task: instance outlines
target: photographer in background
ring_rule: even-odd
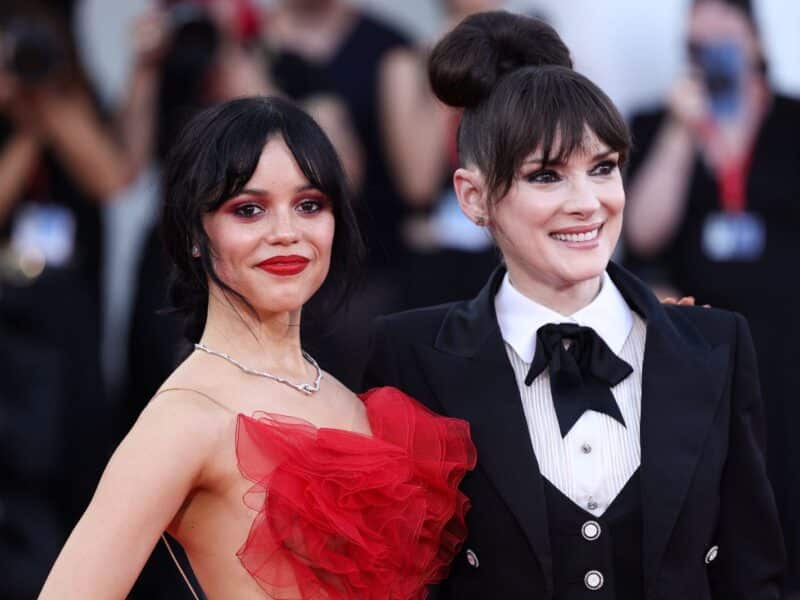
[[[194,112],[213,104],[237,97],[252,95],[284,95],[285,91],[273,81],[271,55],[265,49],[261,11],[254,0],[152,0],[136,22],[133,33],[134,63],[123,105],[117,116],[117,125],[125,147],[137,172],[153,161],[161,163],[182,126]],[[358,188],[363,178],[362,150],[354,140],[351,118],[339,98],[331,94],[312,94],[303,107],[323,126],[342,159],[349,180]]]
[[[110,449],[110,411],[104,397],[99,365],[101,232],[99,206],[112,200],[131,178],[127,159],[104,123],[75,52],[68,11],[61,4],[22,0],[4,0],[0,5],[0,482],[0,564],[4,566],[0,587],[0,599],[33,598],[61,544],[91,496]]]
[[[688,15],[688,53],[690,64],[686,76],[675,84],[665,108],[635,116],[632,126],[636,146],[630,162],[625,238],[629,264],[656,285],[667,285],[681,294],[693,294],[701,302],[743,313],[749,320],[757,350],[767,416],[768,466],[782,520],[790,563],[786,586],[787,599],[800,592],[800,448],[795,435],[800,423],[800,371],[796,364],[796,344],[800,336],[800,317],[797,310],[800,281],[796,276],[800,251],[800,102],[773,93],[768,84],[766,62],[748,1],[696,0]]]
[[[78,61],[69,26],[69,18],[64,10],[36,0],[8,0],[0,8],[0,222],[6,235],[16,228],[35,235],[43,219],[68,223],[71,230],[58,233],[64,252],[57,252],[48,246],[43,250],[53,265],[75,265],[89,284],[97,286],[99,274],[99,232],[97,206],[112,199],[133,178],[126,157],[101,118],[88,81]]]
[[[197,111],[212,104],[237,96],[274,93],[274,87],[266,76],[261,54],[256,47],[260,28],[258,12],[249,0],[162,0],[152,2],[136,22],[133,33],[134,62],[124,105],[118,115],[117,124],[123,142],[137,171],[145,167],[151,160],[162,163],[172,141],[186,121]]]

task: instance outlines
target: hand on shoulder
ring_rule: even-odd
[[[677,299],[675,297],[669,296],[661,299],[662,304],[668,305],[691,306],[696,306],[695,296],[682,296]],[[708,304],[703,304],[702,307],[706,308],[710,308],[712,306]]]

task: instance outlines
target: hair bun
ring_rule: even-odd
[[[572,61],[568,49],[556,31],[548,24],[541,20],[504,11],[493,11],[474,14],[464,19],[436,45],[430,57],[428,67],[429,78],[433,91],[442,102],[451,106],[469,108],[477,106],[488,96],[499,79],[508,73],[525,66],[555,65],[572,68]]]

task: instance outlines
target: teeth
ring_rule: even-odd
[[[558,233],[552,233],[551,237],[561,241],[570,242],[579,242],[590,241],[596,239],[600,230],[598,228],[588,232],[574,234]]]

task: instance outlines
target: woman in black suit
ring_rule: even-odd
[[[721,310],[662,305],[638,279],[609,261],[620,234],[625,197],[620,170],[631,144],[627,127],[608,96],[573,69],[568,50],[550,26],[530,18],[495,11],[469,16],[436,46],[428,63],[433,90],[444,103],[464,109],[458,138],[461,167],[454,173],[454,186],[464,213],[492,234],[504,260],[477,298],[378,319],[365,383],[397,385],[438,412],[469,420],[479,456],[478,468],[464,479],[462,490],[472,499],[468,540],[447,581],[438,590],[439,598],[678,600],[777,598],[784,557],[774,501],[764,468],[762,414],[756,366],[748,326],[740,316]]]

